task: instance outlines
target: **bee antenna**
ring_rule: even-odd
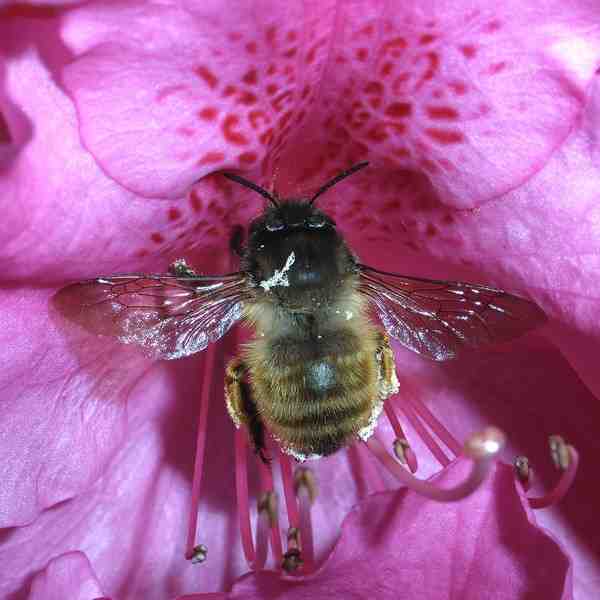
[[[279,204],[277,201],[276,197],[269,192],[265,189],[252,182],[245,179],[237,175],[230,173],[222,173],[225,177],[242,185],[258,193],[267,199],[277,208],[279,208]]]
[[[312,197],[308,203],[312,205],[317,198],[326,191],[338,183],[342,180],[353,174],[364,167],[368,166],[369,162],[365,161],[355,164],[355,165],[339,174],[322,186]]]

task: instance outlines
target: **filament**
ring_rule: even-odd
[[[203,367],[203,378],[197,436],[195,460],[194,465],[187,540],[185,558],[197,562],[203,562],[206,557],[206,547],[201,544],[196,544],[197,525],[206,441],[208,410],[212,388],[212,380],[215,363],[215,345],[211,345],[207,348]]]
[[[413,409],[411,404],[403,401],[401,408],[413,428],[421,438],[432,454],[440,464],[444,467],[450,464],[450,460],[417,416]]]
[[[427,407],[424,403],[413,395],[413,396],[407,399],[410,404],[419,417],[424,421],[433,432],[447,447],[455,456],[459,456],[462,451],[461,445]]]
[[[235,431],[235,469],[236,491],[238,513],[240,530],[243,550],[248,565],[252,568],[255,561],[255,551],[252,536],[248,495],[247,454],[247,446],[248,444],[245,430],[240,428]]]

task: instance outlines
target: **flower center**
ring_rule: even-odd
[[[384,412],[396,436],[390,453],[375,432],[366,442],[356,442],[356,449],[367,448],[383,468],[408,488],[435,501],[444,502],[460,500],[473,492],[482,483],[504,444],[504,434],[496,428],[489,427],[471,436],[462,446],[418,397],[401,386],[400,393],[385,402]],[[260,483],[253,535],[248,479],[248,461],[249,443],[247,431],[242,427],[235,432],[235,481],[240,533],[244,555],[251,570],[265,569],[270,549],[274,568],[305,576],[316,569],[311,511],[317,495],[316,478],[310,469],[300,466],[294,469],[292,457],[281,452],[273,439],[271,453],[279,468],[288,523],[286,552],[282,547],[277,494],[274,489],[272,466],[253,456],[259,471]],[[208,410],[215,371],[215,345],[210,345],[205,355],[195,464],[192,491],[186,558],[199,564],[208,558],[206,545],[195,543],[206,440]],[[402,421],[407,422],[443,469],[460,455],[472,460],[472,468],[465,480],[450,488],[442,488],[430,481],[414,477],[420,464],[403,430]],[[550,441],[551,458],[562,474],[556,486],[544,496],[528,498],[531,508],[543,508],[558,502],[572,485],[578,465],[578,453],[558,436],[551,436]],[[515,461],[515,477],[527,491],[533,476],[533,470],[526,457],[518,457]],[[378,471],[369,466],[363,475],[378,492],[386,487]]]

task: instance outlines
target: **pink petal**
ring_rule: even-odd
[[[229,598],[275,598],[285,594],[286,599],[327,597],[380,598],[397,598],[399,593],[408,598],[507,599],[525,596],[564,599],[571,597],[569,586],[570,562],[559,546],[532,522],[530,512],[515,491],[513,472],[509,467],[500,465],[484,486],[466,500],[453,504],[439,504],[428,501],[411,492],[383,493],[372,496],[352,511],[345,521],[340,539],[332,555],[318,574],[297,583],[283,580],[275,573],[265,572],[244,578],[234,586]],[[466,463],[458,463],[447,469],[441,479],[449,484],[465,475]]]
[[[99,583],[86,555],[80,552],[71,552],[62,555],[50,561],[44,570],[35,576],[31,585],[29,600],[87,600],[99,599],[104,596]]]
[[[179,196],[207,172],[222,167],[253,168],[292,164],[321,172],[330,164],[356,155],[392,166],[425,170],[446,204],[471,207],[516,187],[540,169],[572,129],[582,104],[584,87],[592,76],[600,39],[589,31],[597,15],[593,9],[574,10],[565,21],[562,2],[540,5],[513,1],[490,8],[488,2],[456,11],[456,3],[434,3],[418,12],[407,6],[376,10],[371,4],[296,6],[267,3],[269,19],[257,26],[252,8],[236,7],[234,25],[220,5],[184,9],[127,2],[120,12],[92,6],[74,14],[66,30],[66,39],[78,58],[65,71],[65,82],[76,102],[84,141],[109,174],[126,187],[146,196]],[[587,47],[576,70],[562,50],[575,41]],[[119,25],[125,19],[130,25],[125,33]]]
[[[525,123],[512,110],[510,90],[522,92],[508,66],[482,83],[508,78],[492,99],[503,98],[497,110],[510,112],[512,124],[500,124],[490,116],[456,125],[469,136],[477,123],[488,123],[500,149],[488,156],[480,138],[464,145],[466,174],[446,171],[434,146],[409,158],[397,155],[387,166],[382,163],[327,196],[322,205],[337,216],[363,259],[377,266],[418,274],[486,281],[528,293],[542,303],[555,322],[553,337],[591,391],[600,394],[597,370],[597,218],[594,199],[598,188],[597,84],[586,90],[598,52],[592,26],[594,10],[546,6],[542,16],[520,4],[503,26],[485,38],[469,65],[487,57],[486,39],[496,39],[499,50],[521,46],[520,63],[533,65],[532,87],[542,108]],[[235,197],[253,199],[247,210],[211,177],[185,203],[144,200],[126,190],[129,175],[152,196],[161,185],[171,194],[184,171],[190,182],[207,171],[205,166],[175,169],[177,143],[173,128],[186,106],[174,93],[172,112],[159,113],[168,131],[159,140],[131,96],[119,99],[129,115],[115,114],[112,96],[87,110],[82,99],[91,90],[72,91],[81,113],[84,140],[110,176],[101,171],[79,140],[74,108],[54,81],[68,59],[58,31],[78,58],[68,76],[77,78],[87,64],[113,63],[109,74],[115,78],[114,54],[106,44],[124,37],[123,18],[132,23],[121,58],[145,60],[153,68],[136,73],[146,94],[160,72],[168,82],[184,61],[165,54],[198,30],[197,19],[184,25],[177,10],[142,5],[87,7],[67,21],[20,21],[1,24],[0,42],[8,60],[0,108],[16,144],[7,156],[10,171],[0,185],[6,208],[0,228],[2,276],[12,280],[54,281],[106,271],[164,268],[170,257],[200,249],[201,264],[226,247],[228,226],[250,213],[259,200],[236,190]],[[16,426],[8,442],[8,486],[2,502],[19,523],[29,520],[40,508],[97,485],[89,493],[43,514],[38,523],[5,535],[12,578],[5,584],[11,593],[51,556],[83,547],[115,591],[142,590],[149,580],[157,597],[220,587],[244,568],[238,548],[232,550],[234,569],[223,576],[228,557],[221,554],[206,581],[180,563],[182,533],[165,542],[163,532],[184,528],[189,481],[174,486],[173,496],[146,487],[166,460],[157,456],[156,428],[151,428],[148,442],[127,433],[150,456],[125,495],[120,482],[139,465],[124,449],[122,415],[106,403],[64,342],[44,318],[47,292],[26,292],[20,304],[13,289],[4,305],[5,337],[2,381],[19,402],[6,404],[6,422]],[[422,374],[419,381],[458,435],[480,422],[500,419],[515,442],[513,449],[525,451],[540,465],[543,483],[552,483],[541,438],[562,428],[583,453],[582,472],[564,507],[542,518],[557,531],[575,557],[574,580],[579,597],[593,598],[599,584],[596,475],[585,457],[597,455],[598,402],[546,342],[503,355],[485,354],[475,361],[431,369],[449,375],[443,383]],[[288,154],[279,160],[281,184],[292,191],[323,181],[334,165],[386,152],[409,134],[378,141],[364,125],[342,134],[336,131],[337,105],[331,133],[323,133],[327,111],[315,108],[327,100],[370,103],[366,88],[340,94],[349,72],[371,76],[349,16],[333,47],[349,53],[348,62],[314,78],[327,84],[308,92],[306,120],[289,130]],[[338,475],[318,505],[327,549],[338,521],[356,494],[352,480],[337,469],[337,459],[318,466],[321,473]],[[140,423],[170,405],[178,406],[172,391],[199,389],[192,373],[182,377],[176,367],[176,384],[147,379],[133,397]],[[140,565],[137,545],[120,539],[123,522],[148,516],[144,502],[156,497],[157,506],[175,507],[176,516],[154,516],[154,537]],[[235,83],[241,81],[256,27],[239,39],[221,39]],[[108,122],[133,141],[120,156],[99,154],[93,133]],[[75,414],[69,411],[80,394],[102,422],[91,428],[91,441],[100,435],[102,450],[94,456]],[[206,533],[211,539],[235,530],[230,487],[217,493],[227,515]],[[452,34],[462,39],[451,11],[437,24],[445,33],[437,42],[445,60]],[[529,176],[527,183],[475,212],[448,211],[447,204],[476,204],[501,191],[513,188]],[[152,40],[161,52],[146,51],[148,27],[139,20],[161,11],[159,35]],[[180,440],[182,424],[192,423],[196,412],[163,420],[174,425],[165,439]],[[83,377],[82,389],[59,396],[65,379]],[[557,150],[566,133],[553,99],[562,104],[573,132]],[[229,143],[223,165],[247,166]],[[205,77],[194,78],[194,90],[205,100],[211,92]],[[249,121],[241,131],[253,140],[268,129],[261,122],[254,131]],[[190,474],[191,437],[180,451],[187,454],[179,471]],[[223,141],[222,132],[197,146],[206,152]],[[414,95],[422,112],[428,101],[425,84]],[[125,559],[115,574],[113,548],[121,549]],[[106,470],[107,455],[120,450],[113,463],[114,480]],[[275,74],[273,78],[303,94],[304,88]],[[416,111],[409,119],[417,131],[425,114]],[[44,474],[39,498],[31,472]],[[314,64],[325,61],[325,46],[314,51]],[[132,86],[110,79],[122,95]],[[584,100],[587,104],[579,122],[573,113]],[[41,560],[39,548],[50,540],[50,550]],[[422,256],[433,253],[442,260],[437,265]],[[83,466],[76,465],[77,453],[80,437]],[[400,358],[399,368],[409,370],[410,359]],[[365,9],[360,16],[365,25],[372,14]],[[266,39],[261,37],[260,51],[264,63]],[[234,101],[218,97],[228,111]],[[150,152],[147,165],[139,155],[141,150]],[[196,153],[193,136],[185,148]],[[141,128],[142,143],[135,136],[135,124]],[[20,478],[17,468],[23,460],[26,470]],[[468,82],[480,89],[479,75]],[[521,131],[525,142],[512,143]],[[312,51],[304,43],[297,53]],[[112,527],[103,527],[106,513]],[[178,30],[170,36],[169,22]],[[130,64],[119,72],[131,73]]]
[[[0,222],[0,258],[3,278],[15,281],[55,282],[119,271],[164,271],[173,259],[181,256],[185,247],[185,257],[201,266],[204,261],[217,270],[216,253],[227,248],[231,223],[223,220],[225,212],[215,187],[208,186],[204,195],[172,202],[143,200],[108,178],[81,144],[75,112],[71,102],[57,84],[57,73],[70,57],[59,37],[61,16],[39,17],[37,8],[32,10],[39,18],[0,18],[0,53],[8,57],[4,70],[4,84],[0,96],[0,110],[12,140],[3,155],[0,141],[0,161],[4,155],[6,165],[0,183],[0,195],[3,199],[3,210]]]
[[[126,435],[126,401],[137,380],[148,367],[148,361],[111,344],[108,349],[99,343],[91,347],[89,337],[82,341],[74,330],[59,328],[47,318],[49,291],[36,289],[3,289],[0,293],[3,308],[0,318],[0,386],[2,398],[0,405],[0,452],[3,457],[2,470],[2,492],[0,496],[0,522],[2,526],[22,525],[31,521],[45,508],[72,497],[85,489],[102,474]]]

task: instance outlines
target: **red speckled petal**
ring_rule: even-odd
[[[541,168],[570,131],[581,108],[584,88],[592,75],[600,45],[599,37],[589,27],[595,11],[581,7],[565,24],[559,0],[543,6],[513,1],[492,7],[484,1],[457,11],[455,3],[438,2],[416,9],[409,5],[387,9],[367,3],[310,6],[269,4],[269,20],[256,25],[254,9],[243,4],[236,6],[234,26],[220,4],[186,5],[186,9],[130,2],[120,12],[91,8],[75,13],[66,29],[66,39],[79,57],[65,72],[66,83],[77,104],[84,141],[105,169],[126,187],[147,196],[179,196],[199,177],[219,167],[260,168],[266,173],[285,165],[305,166],[322,173],[329,161],[367,157],[425,173],[447,204],[472,208],[517,186]],[[575,42],[580,60],[575,64],[568,49]],[[121,21],[132,22],[132,34],[121,31]],[[104,24],[91,33],[90,22]]]
[[[567,136],[575,124],[600,53],[600,34],[586,26],[596,19],[597,9],[574,11],[566,27],[562,1],[548,3],[508,2],[492,6],[487,2],[470,3],[467,10],[452,2],[389,4],[387,9],[366,3],[340,4],[337,28],[328,68],[324,75],[318,108],[311,112],[312,121],[292,140],[283,163],[291,162],[299,147],[306,149],[300,160],[317,173],[347,153],[352,161],[369,156],[372,160],[396,169],[411,169],[427,176],[444,204],[459,207],[474,207],[515,187],[539,170]],[[575,47],[579,60],[572,58]]]
[[[80,57],[63,73],[66,85],[76,102],[84,141],[105,169],[123,185],[145,196],[180,196],[203,175],[219,168],[254,168],[284,143],[289,132],[302,122],[314,97],[311,86],[318,83],[323,64],[300,65],[299,56],[311,47],[321,48],[326,45],[331,21],[331,10],[326,3],[302,4],[263,3],[258,6],[240,3],[225,11],[221,2],[190,4],[188,9],[128,1],[121,10],[90,7],[78,12],[67,22],[66,39]],[[268,8],[269,18],[257,20],[256,13]],[[132,36],[123,31],[121,25],[125,21],[131,23]],[[90,32],[89,23],[105,25]]]
[[[0,18],[0,53],[6,56],[4,68],[0,70],[0,144],[2,216],[0,220],[0,277],[13,281],[44,282],[62,282],[68,279],[82,279],[104,273],[131,271],[165,271],[171,261],[182,256],[199,268],[226,269],[228,242],[232,224],[245,223],[261,202],[257,197],[243,203],[234,200],[228,185],[226,195],[216,181],[205,180],[192,194],[171,201],[142,199],[121,186],[101,170],[90,153],[81,145],[73,103],[57,84],[57,73],[69,58],[60,39],[61,16],[47,15],[45,9],[34,7],[25,11],[26,17]],[[2,145],[2,118],[6,125],[5,137],[10,136],[10,143]]]
[[[100,585],[87,556],[81,552],[68,552],[51,560],[43,571],[37,574],[33,579],[28,600],[91,600],[104,598]]]

